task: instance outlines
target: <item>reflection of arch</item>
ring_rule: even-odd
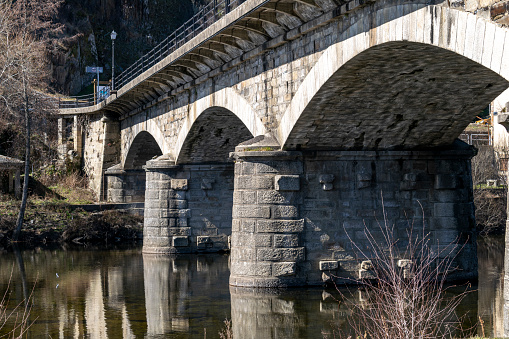
[[[253,136],[249,130],[237,116],[230,111],[222,107],[212,107],[207,109],[199,115],[188,132],[184,143],[181,148],[177,159],[177,163],[207,163],[216,162],[223,163],[229,158],[229,152],[233,152],[236,146],[242,142],[252,138]]]
[[[341,42],[331,46],[325,51],[303,82],[283,116],[277,131],[277,138],[285,149],[304,148],[374,149],[411,148],[448,145],[457,137],[475,115],[509,85],[504,79],[509,79],[509,49],[504,50],[504,44],[509,45],[509,33],[495,24],[468,13],[442,7],[408,4],[374,10],[369,6],[355,14],[357,21],[349,27],[344,27]]]
[[[242,124],[252,136],[262,135],[266,133],[265,128],[248,102],[231,88],[225,88],[194,102],[190,107],[189,113],[179,133],[174,153],[176,159],[183,158],[179,155],[183,149],[185,143],[189,142],[188,137],[189,133],[197,130],[193,126],[200,116],[205,112],[209,117],[214,114],[208,113],[218,113],[228,118],[224,122],[231,124],[239,124],[240,121]],[[233,126],[222,125],[230,130]],[[200,119],[201,123],[205,122]],[[220,120],[214,119],[218,122]]]
[[[132,142],[126,157],[124,164],[124,170],[133,169],[140,169],[144,166],[147,161],[152,159],[153,157],[162,155],[162,151],[154,137],[149,133],[145,131],[140,131],[136,136]]]

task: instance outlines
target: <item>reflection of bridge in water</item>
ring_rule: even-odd
[[[195,30],[190,39],[147,67],[132,66],[140,71],[106,100],[92,107],[61,110],[61,131],[67,118],[88,115],[85,135],[76,122],[74,138],[90,178],[97,195],[113,202],[145,201],[144,253],[214,252],[231,248],[231,284],[240,287],[269,287],[322,284],[334,275],[349,279],[362,275],[361,261],[354,258],[351,239],[361,248],[370,248],[364,234],[365,226],[381,241],[374,212],[381,209],[383,199],[389,221],[396,225],[397,236],[405,237],[409,218],[417,218],[430,234],[434,250],[459,238],[465,246],[458,256],[456,277],[472,278],[477,274],[470,160],[474,153],[470,147],[456,139],[472,119],[509,85],[509,49],[504,48],[509,38],[506,28],[445,2],[380,0],[368,2],[351,1],[341,4],[331,0],[250,0],[237,2],[227,11],[211,16],[206,28]]]
[[[351,310],[334,289],[314,288],[307,289],[301,288],[284,290],[229,287],[225,277],[229,275],[228,256],[218,255],[184,255],[174,256],[142,255],[137,251],[113,251],[100,254],[90,251],[75,251],[61,252],[63,259],[47,253],[23,253],[23,257],[35,260],[26,260],[27,278],[31,282],[38,274],[42,281],[35,286],[32,318],[38,318],[29,331],[36,336],[71,338],[159,338],[163,337],[200,338],[216,338],[223,327],[223,320],[228,319],[232,320],[233,337],[237,339],[297,338],[317,338],[338,329],[347,330]],[[480,274],[479,292],[470,293],[464,303],[458,307],[458,315],[465,314],[466,328],[477,322],[479,315],[485,322],[485,335],[497,336],[501,333],[502,317],[500,304],[502,279],[493,275],[493,270],[500,269],[500,255],[503,251],[503,241],[496,241],[487,245],[480,242],[480,255],[483,265]],[[366,303],[366,295],[354,288],[342,291],[354,303]],[[51,266],[43,266],[52,273],[42,277],[38,271],[41,262],[49,262]],[[13,283],[13,296],[22,298],[20,282]],[[9,278],[9,268],[1,271],[1,280],[4,284]],[[10,268],[12,263],[4,255],[2,264]],[[53,278],[55,269],[59,272],[59,278]]]

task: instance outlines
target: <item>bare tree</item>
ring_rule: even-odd
[[[474,203],[476,208],[475,215],[477,227],[481,234],[486,234],[505,226],[506,214],[506,189],[499,188],[501,184],[505,181],[499,170],[499,162],[496,157],[495,152],[492,146],[484,145],[486,146],[479,146],[478,153],[472,160],[472,179],[474,187]],[[491,180],[495,183],[495,187],[486,185]]]
[[[56,12],[61,0],[23,0],[19,1],[7,0],[0,0],[0,108],[5,116],[11,120],[24,121],[25,149],[25,171],[22,200],[16,228],[13,237],[13,241],[17,241],[22,227],[28,196],[28,188],[31,148],[31,123],[32,115],[45,112],[51,102],[44,93],[48,71],[46,53],[46,49],[53,34],[57,33],[58,27],[52,24],[51,18]]]
[[[410,222],[404,239],[399,238],[394,225],[389,222],[384,208],[383,218],[373,230],[365,228],[365,236],[370,245],[361,249],[352,239],[352,243],[362,262],[361,266],[368,274],[355,282],[359,283],[359,291],[362,295],[362,302],[355,302],[353,296],[343,295],[342,300],[352,313],[348,319],[352,334],[339,329],[333,333],[334,337],[347,338],[384,339],[403,338],[407,339],[456,338],[458,334],[462,334],[461,323],[456,313],[456,308],[467,293],[466,285],[462,292],[444,294],[452,291],[446,284],[446,280],[456,268],[455,259],[462,248],[461,244],[454,243],[446,244],[435,243],[423,222]]]

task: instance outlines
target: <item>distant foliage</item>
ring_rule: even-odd
[[[501,185],[505,184],[505,179],[501,173],[498,159],[492,146],[479,146],[478,153],[472,160],[472,177],[474,190],[475,217],[478,230],[481,234],[487,234],[497,230],[501,230],[504,228],[506,219],[506,195],[507,189]],[[490,179],[495,185],[494,187],[486,185]]]

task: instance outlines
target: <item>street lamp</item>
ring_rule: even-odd
[[[114,42],[117,36],[117,33],[113,30],[110,35],[112,42],[112,75],[111,90],[112,92],[115,90],[114,83],[114,46]]]

